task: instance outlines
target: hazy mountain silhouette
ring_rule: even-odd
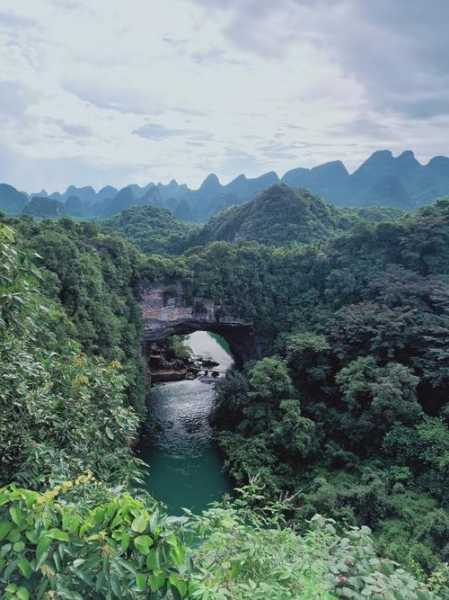
[[[27,195],[16,190],[14,187],[7,184],[0,184],[0,210],[12,215],[20,214],[24,208],[28,201]]]
[[[356,207],[383,206],[412,209],[449,194],[449,158],[442,156],[433,157],[426,165],[421,164],[411,151],[406,151],[395,158],[390,150],[381,150],[374,153],[351,175],[341,161],[332,161],[310,169],[301,167],[290,170],[281,178],[274,172],[269,172],[255,178],[249,178],[242,174],[224,186],[215,174],[208,175],[198,189],[193,190],[173,179],[168,185],[151,183],[143,187],[133,183],[120,190],[108,185],[97,192],[91,186],[77,187],[71,184],[64,193],[48,194],[44,191],[29,197],[8,184],[0,184],[0,209],[10,214],[20,214],[33,196],[43,203],[46,197],[64,203],[64,214],[88,218],[105,218],[136,205],[141,206],[150,205],[170,210],[176,217],[193,222],[205,222],[213,215],[228,207],[251,201],[262,191],[281,182],[293,188],[305,188],[335,205]],[[33,212],[40,212],[34,201]]]

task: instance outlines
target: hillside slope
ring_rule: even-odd
[[[271,187],[262,193],[254,200],[246,204],[228,209],[211,219],[198,236],[198,242],[203,243],[218,241],[236,242],[241,241],[257,241],[263,244],[280,245],[292,242],[308,243],[333,237],[337,231],[338,213],[335,209],[305,190],[294,190],[283,184],[279,184]]]
[[[104,225],[106,229],[118,232],[129,240],[145,253],[168,254],[178,254],[183,251],[194,228],[176,219],[169,210],[151,206],[134,206],[107,220]]]

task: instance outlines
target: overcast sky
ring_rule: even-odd
[[[101,186],[167,181],[173,178],[196,187],[208,172],[216,172],[224,183],[242,172],[252,177],[273,169],[280,174],[293,167],[314,165],[340,158],[352,170],[375,149],[391,148],[395,153],[412,148],[423,163],[435,154],[448,154],[449,126],[449,0],[436,0],[132,0],[0,0],[0,179],[27,191],[61,190],[69,184]]]

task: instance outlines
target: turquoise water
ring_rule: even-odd
[[[150,423],[157,426],[147,440],[143,440],[141,456],[149,466],[149,472],[145,476],[146,487],[151,494],[166,504],[170,514],[181,514],[183,506],[195,512],[201,511],[211,502],[219,499],[231,490],[230,482],[223,470],[222,460],[213,440],[213,433],[208,422],[208,417],[213,404],[215,393],[213,383],[197,379],[156,385],[151,390],[151,406]],[[220,364],[216,369],[223,375],[232,364],[232,357],[208,332],[195,332],[186,339],[194,354],[214,360]]]

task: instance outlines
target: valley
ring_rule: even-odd
[[[420,579],[410,580],[411,589],[425,591],[426,576],[439,571],[445,559],[446,471],[441,459],[449,440],[446,409],[448,379],[449,293],[447,284],[449,237],[449,202],[444,199],[410,214],[384,209],[366,211],[331,207],[312,194],[276,185],[249,203],[212,219],[203,229],[173,231],[171,218],[157,224],[161,255],[135,247],[133,227],[116,232],[109,226],[63,218],[41,221],[23,217],[2,217],[3,254],[1,376],[6,383],[2,392],[1,484],[30,488],[44,494],[54,489],[55,502],[96,504],[110,502],[109,488],[150,491],[150,505],[162,512],[161,499],[176,516],[186,508],[199,514],[188,526],[215,518],[206,507],[230,491],[230,480],[238,488],[236,505],[223,505],[223,519],[256,519],[245,535],[258,535],[258,503],[263,501],[265,519],[279,498],[289,498],[271,517],[281,519],[294,544],[300,544],[315,516],[336,521],[341,528],[370,526],[374,550],[410,570],[419,564]],[[135,208],[129,217],[141,222],[137,240],[144,240],[147,218],[149,241],[160,209]],[[212,362],[191,362],[181,336],[187,336],[194,353],[204,357],[213,346]],[[235,365],[208,332],[223,335],[234,356]],[[179,233],[187,246],[176,253],[172,244]],[[202,539],[204,552],[221,525]],[[21,504],[23,491],[6,502]],[[191,576],[181,571],[175,576],[183,583]],[[179,533],[187,546],[190,533]],[[80,488],[80,473],[88,473]],[[328,565],[323,545],[322,564]],[[20,438],[15,426],[20,419]]]
[[[0,600],[449,600],[449,81],[448,0],[314,0],[94,0],[0,0]]]

